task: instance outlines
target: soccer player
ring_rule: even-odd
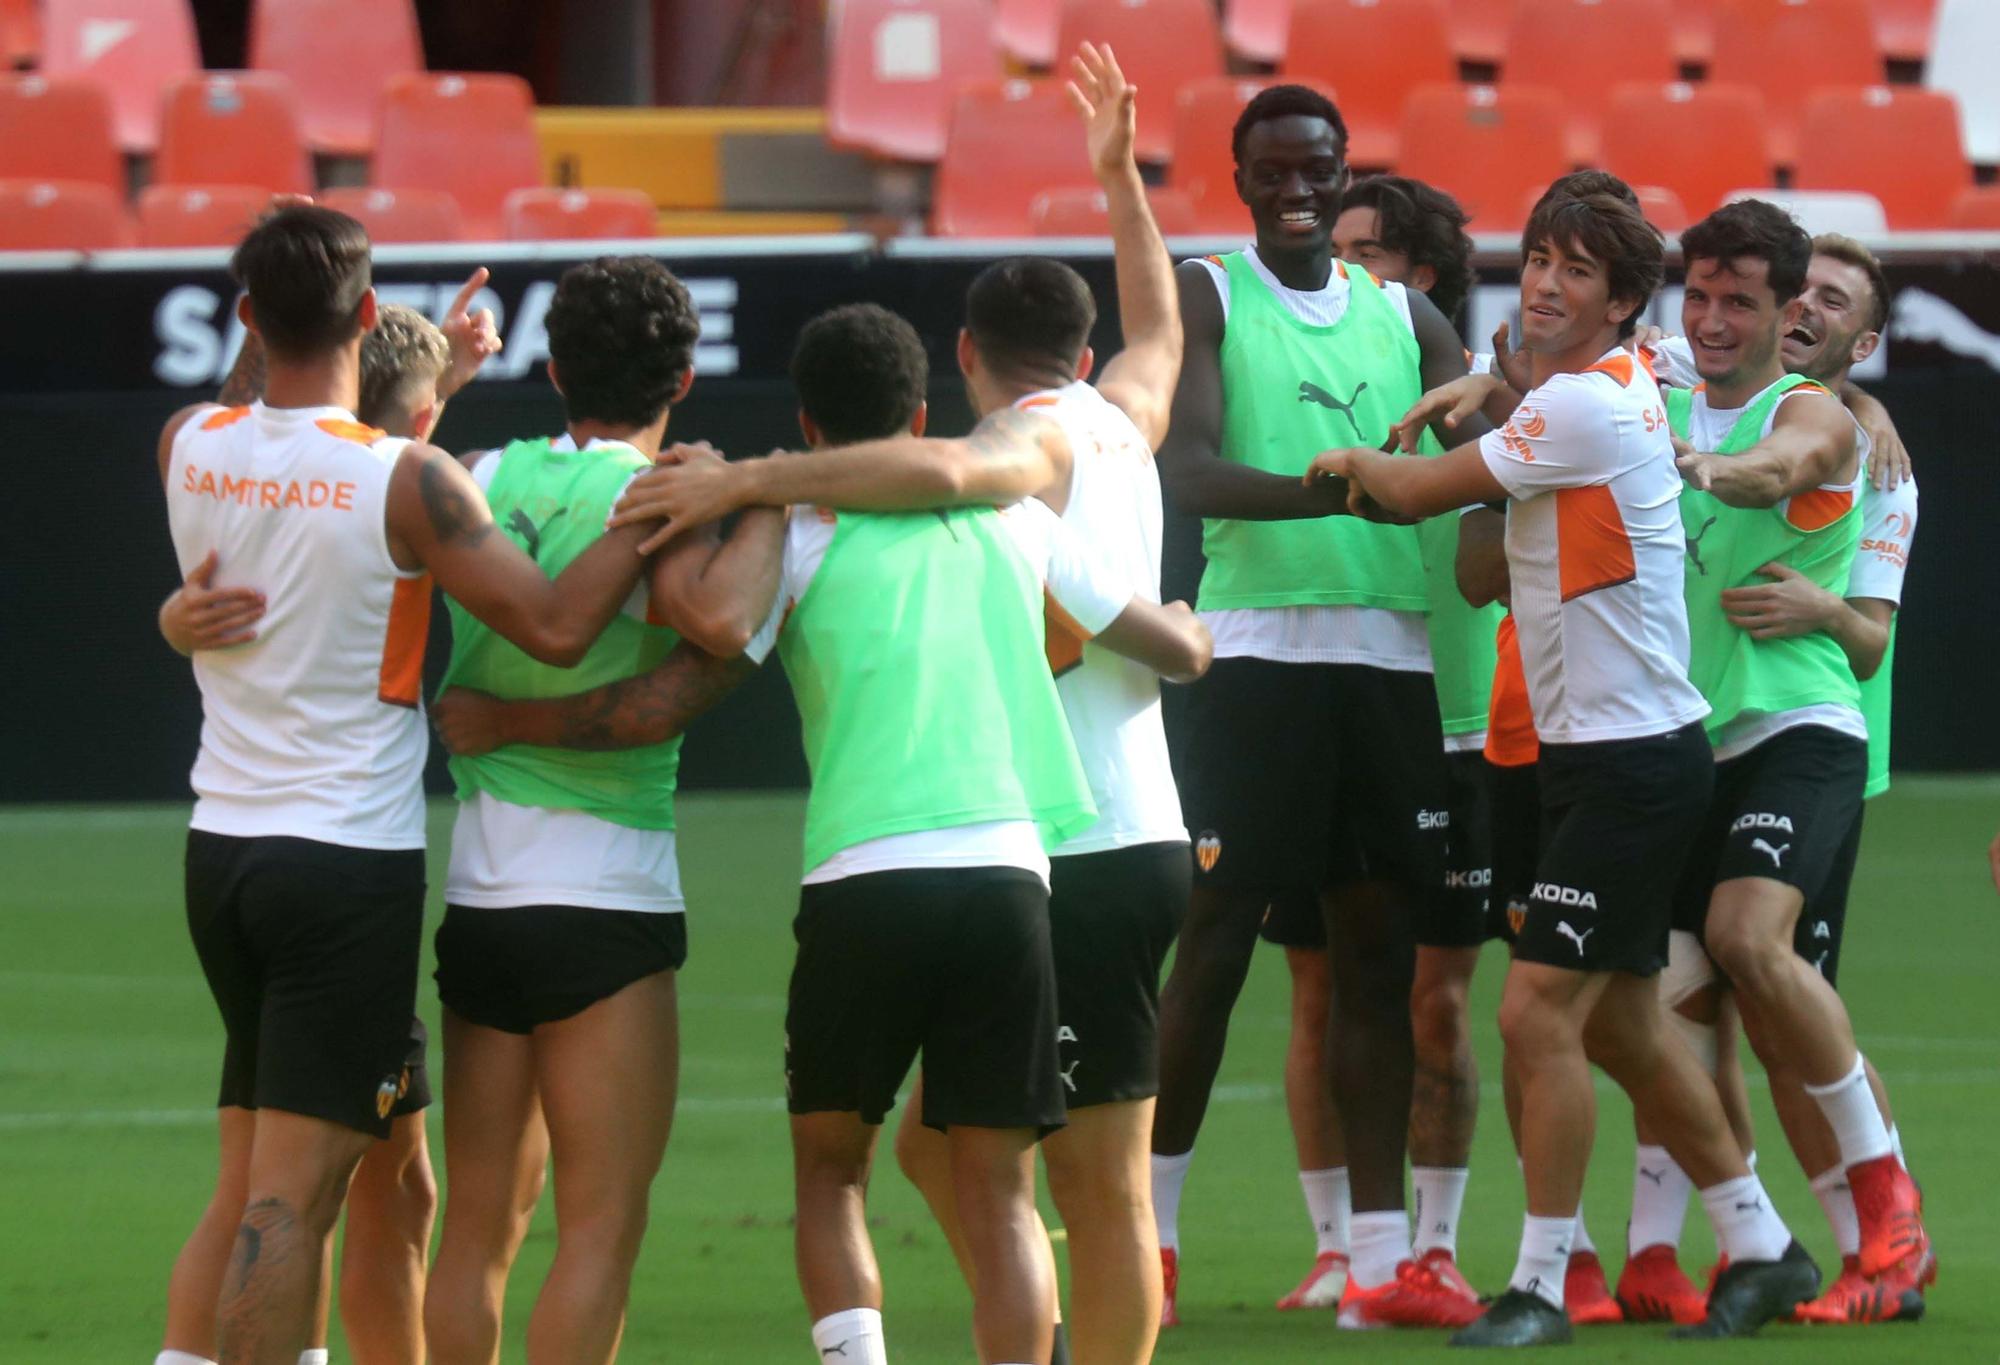
[[[688,948],[671,804],[680,751],[677,739],[613,752],[515,746],[451,759],[460,803],[437,946],[437,982],[444,1013],[448,1190],[439,1258],[425,1310],[427,1337],[438,1365],[483,1365],[498,1358],[501,1300],[546,1149],[555,1156],[556,1252],[526,1331],[530,1361],[595,1363],[614,1359],[652,1187],[672,1123],[678,1067],[677,976]],[[566,432],[465,458],[502,531],[547,572],[558,572],[599,540],[620,491],[657,456],[674,406],[689,390],[699,318],[685,287],[651,256],[604,257],[564,272],[547,313],[551,380],[564,399]],[[454,646],[443,682],[503,697],[549,697],[634,676],[663,661],[681,634],[714,652],[740,651],[773,595],[782,518],[775,512],[746,516],[726,543],[686,537],[655,563],[649,584],[570,667],[553,668],[526,655],[452,600]]]
[[[1500,1026],[1521,1085],[1521,1143],[1529,1197],[1520,1255],[1508,1290],[1453,1342],[1480,1347],[1569,1341],[1563,1294],[1594,1113],[1590,1061],[1608,1071],[1696,1177],[1730,1265],[1717,1280],[1699,1336],[1746,1333],[1812,1294],[1817,1276],[1738,1152],[1712,1083],[1667,1025],[1655,978],[1664,965],[1673,873],[1706,808],[1714,771],[1700,722],[1708,707],[1686,676],[1687,614],[1680,594],[1675,472],[1658,390],[1624,345],[1663,274],[1661,237],[1631,206],[1608,194],[1546,201],[1523,233],[1522,326],[1538,381],[1504,429],[1434,459],[1405,459],[1364,448],[1322,453],[1312,472],[1344,477],[1356,509],[1412,518],[1505,499],[1510,590],[1540,748],[1543,846],[1503,996]],[[1401,427],[1410,440],[1429,402]]]
[[[1344,1316],[1351,1326],[1465,1322],[1477,1307],[1413,1258],[1402,1184],[1412,1086],[1413,923],[1425,903],[1446,898],[1448,780],[1425,616],[1429,602],[1417,532],[1351,518],[1336,491],[1299,481],[1315,451],[1382,439],[1422,391],[1465,373],[1465,350],[1449,322],[1419,293],[1334,261],[1330,243],[1347,185],[1344,122],[1330,100],[1291,84],[1262,91],[1245,106],[1233,131],[1237,187],[1256,224],[1254,247],[1177,268],[1187,349],[1160,468],[1168,492],[1184,511],[1206,517],[1200,609],[1216,638],[1217,664],[1191,697],[1183,805],[1198,861],[1190,912],[1161,1002],[1161,1090],[1153,1133],[1154,1192],[1170,1307],[1179,1273],[1177,1211],[1194,1144],[1265,908],[1276,898],[1301,893],[1322,899],[1334,984],[1331,1081],[1345,1138],[1353,1212]]]
[[[1095,360],[1087,344],[1096,309],[1085,282],[1060,262],[1023,258],[990,266],[971,285],[959,353],[974,411],[1021,429],[1025,459],[969,464],[965,443],[926,442],[905,452],[928,461],[890,460],[866,450],[828,451],[810,460],[763,460],[662,470],[647,479],[671,495],[648,508],[682,527],[724,505],[806,503],[884,509],[1001,501],[1037,493],[1151,602],[1158,599],[1162,509],[1152,452],[1164,431],[1182,347],[1170,262],[1147,205],[1132,151],[1135,102],[1112,53],[1083,45],[1071,85],[1111,212],[1125,349],[1107,363],[1095,388],[1084,380]],[[1042,1143],[1052,1192],[1068,1236],[1074,1293],[1065,1323],[1077,1362],[1136,1362],[1149,1359],[1160,1318],[1160,1263],[1155,1250],[1146,1157],[1158,1076],[1156,1021],[1159,970],[1185,911],[1191,864],[1162,726],[1157,676],[1143,665],[1052,627],[1049,650],[1059,692],[1099,813],[1098,821],[1051,851],[1050,914],[1067,1125]],[[966,1266],[964,1232],[954,1204],[947,1141],[924,1123],[915,1097],[898,1128],[897,1158],[924,1193]],[[695,481],[717,482],[722,504],[695,505]],[[827,392],[830,377],[800,376],[801,391]],[[856,350],[893,357],[897,350],[885,340]]]
[[[1787,369],[1781,342],[1791,333],[1801,365],[1812,362],[1809,335],[1800,331],[1812,242],[1781,208],[1746,200],[1719,210],[1682,237],[1689,268],[1683,322],[1705,387],[1668,395],[1675,436],[1694,448],[1679,461],[1689,486],[1681,501],[1687,546],[1685,577],[1692,637],[1691,676],[1715,709],[1707,724],[1717,759],[1716,794],[1682,882],[1679,915],[1731,983],[1746,1032],[1778,1093],[1802,1086],[1824,1116],[1852,1190],[1860,1225],[1859,1272],[1869,1278],[1922,1263],[1928,1252],[1915,1185],[1898,1161],[1844,1007],[1833,986],[1793,946],[1802,911],[1821,896],[1860,810],[1867,778],[1867,730],[1853,668],[1836,632],[1865,631],[1872,647],[1886,643],[1886,627],[1855,614],[1831,617],[1833,629],[1793,635],[1766,630],[1764,594],[1731,591],[1800,577],[1834,595],[1844,591],[1858,544],[1864,472],[1853,420],[1825,386]]]
[[[269,602],[256,641],[194,657],[205,712],[186,867],[189,928],[230,1040],[223,1095],[249,1114],[226,1153],[242,1170],[243,1204],[219,1298],[215,1342],[223,1364],[293,1365],[309,1338],[325,1243],[354,1169],[371,1142],[387,1136],[409,1044],[422,916],[424,810],[420,779],[426,747],[418,693],[431,578],[535,654],[560,663],[578,658],[638,580],[640,529],[607,536],[555,583],[500,537],[471,477],[445,453],[356,422],[361,337],[377,322],[366,233],[350,217],[300,204],[277,211],[246,235],[231,264],[246,293],[238,314],[262,340],[269,363],[263,401],[237,408],[197,403],[168,421],[157,451],[177,555],[185,574],[214,551],[222,587],[256,584]]]
[[[414,1018],[388,1139],[370,1145],[350,1182],[340,1276],[340,1308],[350,1349],[359,1364],[421,1359],[423,1287],[436,1199],[423,1115],[430,1102],[424,1025]],[[444,403],[500,345],[489,314],[468,315],[469,300],[486,278],[484,270],[475,272],[448,310],[444,330],[402,304],[380,306],[377,326],[363,337],[357,417],[393,436],[422,440],[433,430]],[[191,1237],[170,1281],[166,1340],[180,1347],[162,1352],[163,1365],[186,1365],[212,1356],[216,1299],[229,1248],[226,1239],[243,1207],[240,1161],[224,1161],[222,1170],[235,1186],[219,1185],[196,1235]],[[219,561],[212,550],[159,611],[161,632],[181,654],[248,643],[264,610],[263,594],[249,587],[217,589],[211,585]],[[262,342],[250,335],[218,401],[261,397],[264,363]],[[310,1348],[301,1355],[302,1365],[324,1365],[333,1262],[326,1253]],[[248,1112],[236,1104],[220,1109],[224,1140],[234,1147],[248,1123]]]

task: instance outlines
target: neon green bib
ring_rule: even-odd
[[[1047,849],[1093,824],[1097,815],[1044,652],[1043,587],[991,509],[962,508],[939,512],[876,514],[842,512],[822,563],[780,632],[778,647],[796,698],[812,780],[803,839],[808,872],[844,848],[886,836],[1004,820],[1033,820]]]
[[[1898,614],[1890,619],[1888,644],[1877,672],[1869,679],[1859,683],[1860,705],[1867,727],[1868,770],[1863,799],[1872,798],[1890,787],[1890,758],[1892,711],[1891,703],[1892,691],[1891,678],[1895,654]]]
[[[1859,690],[1840,645],[1826,633],[1757,641],[1730,623],[1720,601],[1723,590],[1771,582],[1759,572],[1766,563],[1784,563],[1823,588],[1844,595],[1858,542],[1861,516],[1857,499],[1836,519],[1813,530],[1802,530],[1789,520],[1789,508],[1738,509],[1690,486],[1683,489],[1680,506],[1687,546],[1684,580],[1690,631],[1690,678],[1714,710],[1704,723],[1711,735],[1745,712],[1779,713],[1825,702],[1859,707]],[[1744,411],[1714,453],[1739,454],[1760,442],[1771,414],[1784,394],[1810,380],[1789,374],[1759,395]],[[1673,433],[1689,440],[1694,392],[1671,388],[1664,392]]]
[[[1474,609],[1458,590],[1455,571],[1459,516],[1451,513],[1425,521],[1418,526],[1430,603],[1427,626],[1443,733],[1447,736],[1479,733],[1487,729],[1493,677],[1496,666],[1496,633],[1506,609],[1496,602]]]
[[[1223,399],[1222,456],[1267,472],[1300,479],[1315,454],[1330,448],[1383,445],[1391,427],[1421,395],[1420,348],[1399,313],[1367,271],[1334,263],[1351,281],[1348,309],[1332,327],[1311,326],[1297,319],[1261,280],[1242,252],[1221,257],[1230,286],[1228,318],[1220,353]],[[1204,610],[1313,605],[1360,605],[1400,611],[1425,611],[1429,602],[1415,530],[1337,516],[1283,521],[1207,519],[1202,542],[1208,560],[1197,603]]]
[[[674,829],[673,801],[681,743],[678,738],[640,749],[597,752],[513,745],[476,757],[453,757],[449,763],[460,801],[481,790],[508,803],[549,809],[578,810],[633,829]],[[553,579],[602,534],[609,512],[632,473],[649,466],[643,456],[626,446],[560,452],[542,439],[507,445],[487,495],[496,524]],[[545,698],[581,692],[650,670],[665,657],[678,638],[671,630],[642,623],[623,613],[615,617],[575,668],[561,669],[536,661],[448,598],[454,649],[441,686],[461,685],[508,698]]]

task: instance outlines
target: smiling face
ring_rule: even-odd
[[[1797,318],[1781,337],[1780,349],[1785,369],[1831,385],[1844,378],[1848,368],[1871,355],[1879,338],[1870,326],[1877,303],[1869,277],[1860,267],[1828,255],[1814,254],[1808,271],[1806,287],[1798,302]]]
[[[1683,308],[1683,330],[1690,344],[1698,373],[1711,385],[1731,386],[1765,374],[1778,364],[1779,338],[1796,323],[1801,307],[1799,299],[1781,305],[1769,280],[1770,263],[1760,257],[1740,257],[1729,261],[1702,257],[1689,262]]]
[[[1362,265],[1379,279],[1390,282],[1409,284],[1426,292],[1436,273],[1425,266],[1420,272],[1413,265],[1408,253],[1390,248],[1382,240],[1381,213],[1373,206],[1358,206],[1343,209],[1335,220],[1331,235],[1331,247],[1334,255],[1342,260]],[[1421,281],[1412,277],[1419,273],[1426,276]]]
[[[1259,245],[1287,252],[1328,249],[1349,174],[1337,133],[1329,121],[1312,115],[1288,114],[1254,123],[1244,134],[1242,158],[1235,174],[1238,195],[1251,212]]]
[[[1615,342],[1620,325],[1638,306],[1632,301],[1612,299],[1609,276],[1605,266],[1575,241],[1560,245],[1545,240],[1525,253],[1521,277],[1521,341],[1531,352],[1554,354],[1581,348],[1600,354]]]

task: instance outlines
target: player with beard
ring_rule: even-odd
[[[1315,451],[1362,442],[1378,445],[1421,392],[1465,373],[1464,347],[1446,318],[1419,293],[1335,261],[1330,243],[1348,181],[1345,126],[1334,104],[1303,86],[1272,86],[1248,102],[1233,131],[1237,189],[1257,227],[1254,246],[1178,267],[1186,352],[1160,468],[1168,493],[1183,511],[1203,516],[1206,567],[1197,604],[1215,636],[1217,662],[1191,699],[1183,804],[1197,853],[1196,889],[1161,1005],[1161,1092],[1153,1132],[1153,1186],[1168,1292],[1166,1321],[1177,1318],[1180,1193],[1262,917],[1274,899],[1311,895],[1322,903],[1335,987],[1330,1036],[1332,1089],[1344,1131],[1353,1213],[1343,1320],[1350,1325],[1448,1325],[1469,1320],[1474,1305],[1413,1256],[1402,1182],[1414,1069],[1411,1009],[1416,918],[1445,899],[1449,787],[1425,615],[1429,601],[1417,532],[1349,517],[1339,490],[1299,482]]]
[[[1429,460],[1403,459],[1365,448],[1322,453],[1312,472],[1345,477],[1357,510],[1420,518],[1478,502],[1507,501],[1509,578],[1541,755],[1543,846],[1504,992],[1500,1028],[1521,1081],[1521,1139],[1529,1207],[1511,1287],[1454,1344],[1509,1347],[1570,1340],[1563,1291],[1594,1115],[1590,1062],[1603,1066],[1697,1176],[1730,1266],[1718,1279],[1697,1337],[1745,1334],[1810,1295],[1818,1278],[1737,1150],[1712,1083],[1667,1023],[1655,978],[1665,963],[1674,871],[1707,806],[1714,772],[1700,721],[1708,708],[1687,675],[1688,624],[1678,582],[1681,552],[1672,451],[1657,387],[1626,345],[1664,270],[1660,235],[1628,204],[1607,194],[1545,201],[1523,234],[1522,325],[1539,380],[1502,431]],[[1428,402],[1403,427],[1409,439]]]

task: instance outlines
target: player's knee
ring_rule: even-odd
[[[1509,1058],[1522,1067],[1531,1067],[1558,1050],[1579,1044],[1564,1012],[1558,1005],[1547,1000],[1538,992],[1510,979],[1500,1006],[1498,1025]]]
[[[1765,922],[1747,917],[1711,917],[1706,945],[1717,966],[1737,988],[1751,998],[1761,998],[1777,985],[1794,961],[1794,952],[1789,936],[1774,934]]]
[[[894,1140],[894,1154],[899,1169],[910,1182],[921,1189],[926,1188],[943,1174],[947,1166],[940,1136],[912,1118],[898,1124]]]
[[[1467,994],[1463,984],[1454,980],[1422,983],[1413,994],[1411,1009],[1414,1043],[1420,1055],[1431,1058],[1443,1059],[1456,1057],[1469,1043],[1467,1020]]]

